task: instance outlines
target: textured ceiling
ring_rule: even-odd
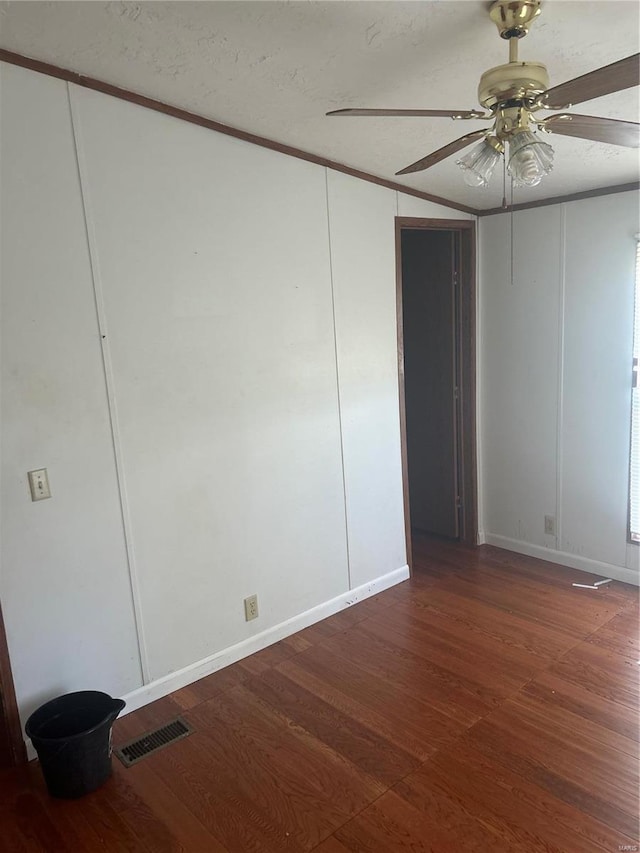
[[[502,179],[496,174],[488,190],[466,188],[454,157],[418,174],[394,179],[394,172],[461,135],[484,126],[477,122],[456,122],[442,118],[325,118],[325,111],[344,107],[431,108],[477,108],[476,87],[483,70],[508,61],[508,49],[487,16],[488,3],[473,0],[429,2],[370,2],[366,0],[351,2],[188,2],[0,2],[0,46],[155,98],[216,120],[311,152],[414,188],[478,208],[498,207],[502,196]],[[552,86],[639,51],[640,5],[634,0],[587,2],[548,0],[527,38],[520,43],[520,58],[546,63]],[[550,139],[556,151],[554,171],[538,188],[516,191],[516,203],[638,180],[638,151],[556,136]],[[582,104],[578,112],[639,121],[637,88]]]

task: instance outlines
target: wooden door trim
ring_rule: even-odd
[[[27,758],[18,709],[2,612],[0,605],[0,739],[6,747],[9,757],[10,767],[25,763]]]
[[[411,572],[413,559],[412,555],[405,398],[404,353],[401,234],[403,229],[446,230],[459,232],[460,236],[461,268],[460,272],[461,316],[460,338],[462,354],[460,401],[461,408],[460,437],[462,476],[461,500],[462,504],[460,541],[469,546],[476,546],[478,538],[476,420],[476,223],[472,220],[453,220],[406,217],[395,217],[396,271],[396,299],[401,453],[407,561]]]

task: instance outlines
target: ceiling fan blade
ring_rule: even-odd
[[[465,135],[439,149],[400,171],[395,175],[402,175],[419,171],[424,170],[439,162],[444,159],[470,144],[477,139],[486,136],[488,130],[478,130]]]
[[[375,108],[369,109],[353,108],[336,110],[326,113],[327,116],[366,116],[433,117],[446,117],[463,119],[482,118],[492,119],[491,114],[486,114],[477,110],[432,110],[410,109],[381,109]]]
[[[563,114],[558,114],[548,118],[541,125],[553,133],[632,148],[640,148],[640,124],[632,122],[583,115]]]
[[[569,106],[573,105],[632,87],[640,84],[640,54],[636,54],[593,71],[547,90],[541,97],[540,101],[547,109],[565,109]]]

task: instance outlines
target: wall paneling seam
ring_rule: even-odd
[[[137,576],[132,530],[124,469],[115,391],[115,383],[107,327],[96,237],[90,202],[89,184],[82,140],[79,106],[75,97],[73,84],[67,82],[68,98],[84,218],[91,273],[98,332],[101,349],[107,401],[123,532],[138,648],[140,667],[143,685],[152,681],[148,663],[139,586]]]
[[[325,167],[325,190],[328,248],[330,282],[335,363],[336,373],[336,384],[341,463],[344,504],[344,514],[347,569],[348,589],[352,589],[350,552],[349,543],[349,530],[346,477],[344,453],[344,438],[342,418],[342,404],[340,388],[340,376],[337,335],[337,325],[335,299],[330,215],[329,182],[328,168]]]
[[[483,324],[484,320],[482,307],[481,290],[483,283],[481,276],[482,254],[482,248],[483,242],[481,234],[483,226],[479,217],[475,217],[476,231],[476,253],[475,264],[476,286],[475,298],[476,324],[475,356],[476,362],[476,397],[475,401],[476,409],[476,470],[477,482],[476,486],[477,504],[477,545],[484,544],[485,539],[484,524],[484,457],[483,452],[484,416],[482,401],[484,385],[482,347],[484,332]]]
[[[563,485],[563,434],[564,412],[564,362],[565,326],[566,270],[566,204],[562,204],[560,210],[559,300],[558,307],[557,395],[556,450],[556,493],[555,532],[556,550],[562,550],[562,507]]]

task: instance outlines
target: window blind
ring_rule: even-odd
[[[632,541],[640,542],[640,393],[638,373],[638,365],[640,354],[640,236],[639,234],[636,251],[635,294],[634,317],[632,411],[629,492],[629,534]]]

